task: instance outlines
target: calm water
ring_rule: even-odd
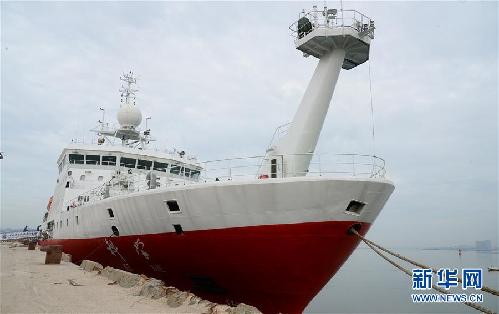
[[[409,296],[413,293],[411,278],[388,263],[367,247],[360,245],[335,276],[323,289],[307,307],[305,313],[479,313],[466,305],[456,303],[452,304],[433,303],[413,304]],[[464,252],[460,258],[456,251],[403,250],[395,250],[403,255],[430,266],[438,267],[451,267],[460,269],[470,267],[484,268],[483,284],[499,290],[499,272],[487,272],[487,266],[499,266],[499,254]],[[498,312],[499,308],[499,297],[482,292],[485,301],[481,305]],[[450,289],[455,293],[462,293],[461,284],[457,289]],[[403,264],[404,268],[411,269],[407,264]]]

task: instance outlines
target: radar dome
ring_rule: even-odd
[[[142,119],[142,115],[139,109],[133,105],[125,104],[120,109],[117,114],[117,119],[121,127],[128,128],[135,128],[141,124]]]

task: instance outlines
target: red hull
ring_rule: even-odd
[[[307,305],[343,264],[358,244],[359,240],[355,237],[347,234],[347,230],[356,222],[349,221],[330,221],[324,222],[278,225],[269,225],[197,231],[188,231],[181,235],[173,233],[154,234],[86,239],[67,239],[42,241],[41,245],[54,244],[62,244],[65,252],[71,254],[74,262],[78,264],[84,259],[96,260],[105,266],[112,266],[163,280],[168,284],[183,290],[189,290],[212,301],[223,303],[236,303],[243,302],[258,307],[263,313],[301,313]],[[110,242],[119,250],[113,256],[108,248]],[[370,224],[362,223],[361,234],[366,234]],[[137,238],[143,243],[136,248]],[[140,249],[146,252],[148,259],[142,254]]]

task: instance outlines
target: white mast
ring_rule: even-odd
[[[260,171],[260,174],[276,177],[280,176],[289,177],[306,175],[313,154],[328,110],[341,68],[349,70],[368,60],[370,42],[374,37],[374,22],[367,17],[355,11],[345,10],[341,17],[336,16],[337,10],[324,7],[324,11],[320,11],[314,6],[313,12],[304,15],[290,27],[296,37],[295,43],[298,50],[302,51],[305,57],[312,56],[318,58],[319,62],[310,81],[296,113],[285,136],[267,151],[266,162]]]

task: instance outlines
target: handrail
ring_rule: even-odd
[[[213,160],[202,162],[204,170],[201,178],[204,180],[229,179],[242,177],[251,178],[256,178],[261,175],[260,171],[266,166],[270,165],[272,159],[278,159],[278,166],[280,169],[276,177],[310,176],[326,176],[338,174],[349,175],[355,177],[383,178],[386,172],[385,167],[385,160],[377,156],[373,155],[351,153],[329,154],[319,154],[305,153],[303,154],[283,154],[272,156],[259,156],[241,157]],[[308,171],[304,172],[298,172],[291,169],[283,170],[287,165],[285,161],[291,157],[299,157],[302,156],[311,159]],[[331,158],[335,158],[339,160],[331,162]]]
[[[276,155],[270,157],[266,155],[220,159],[202,162],[203,171],[199,181],[174,181],[163,184],[156,189],[162,189],[180,185],[188,185],[205,182],[246,179],[258,179],[264,166],[270,166],[273,159],[277,159],[277,169],[275,174],[276,178],[306,176],[319,176],[332,177],[336,176],[347,177],[384,178],[386,172],[385,167],[385,160],[377,156],[373,155],[350,153],[328,154],[330,153],[318,154],[306,153],[302,154]],[[136,173],[130,174],[123,172],[104,183],[68,201],[67,206],[76,207],[109,197],[141,191],[149,189],[145,178]],[[288,169],[284,170],[287,158],[301,156],[310,158],[310,166],[306,172],[299,172]],[[272,177],[268,175],[259,178],[267,178]]]
[[[272,137],[267,149],[270,149],[276,140],[278,140],[287,133],[288,129],[291,124],[291,122],[288,122],[277,127],[274,132]]]
[[[321,27],[332,28],[342,27],[343,28],[350,28],[354,29],[360,33],[367,30],[363,26],[368,24],[368,27],[374,25],[374,21],[367,16],[355,10],[350,9],[346,10],[339,10],[332,14],[331,11],[326,8],[323,10],[319,10],[315,7],[312,11],[299,15],[299,19],[306,17],[311,23],[313,28]],[[297,20],[288,27],[291,32],[291,36],[297,39],[301,38],[299,34],[298,24],[299,20]],[[372,39],[374,36],[374,28],[367,33]]]

